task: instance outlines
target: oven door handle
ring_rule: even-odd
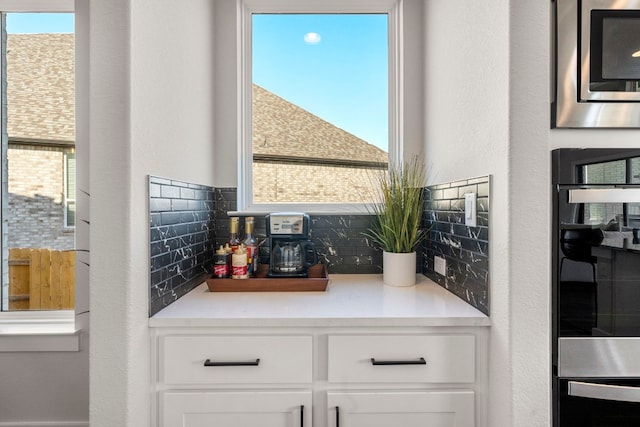
[[[634,387],[613,385],[596,383],[592,383],[573,381],[568,381],[568,394],[572,396],[604,400],[633,402],[640,403],[640,387]]]

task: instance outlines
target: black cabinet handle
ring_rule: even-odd
[[[258,366],[260,361],[259,358],[254,361],[223,361],[215,362],[208,359],[205,360],[204,365],[205,367],[224,366]]]
[[[300,408],[300,414],[301,412],[300,421],[300,426],[303,427],[304,427],[304,405],[301,405]]]
[[[418,358],[420,359],[414,360],[376,360],[375,358],[371,358],[371,364],[374,365],[426,365],[426,360],[422,357]]]
[[[335,407],[336,413],[336,427],[339,427],[339,419],[340,421],[339,412],[339,406],[337,406]]]

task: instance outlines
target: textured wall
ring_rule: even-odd
[[[427,194],[427,217],[431,228],[424,246],[423,266],[425,275],[477,308],[485,314],[489,313],[489,176],[474,179],[464,180],[429,187]],[[464,193],[477,193],[477,227],[469,227],[465,225],[464,211],[465,205]],[[443,257],[446,262],[446,277],[434,272],[434,256]]]
[[[150,285],[151,289],[149,311],[153,315],[194,288],[203,281],[212,263],[213,253],[214,211],[213,188],[205,186],[155,177],[149,177],[150,227]]]

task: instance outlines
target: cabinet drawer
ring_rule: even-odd
[[[475,337],[470,335],[332,335],[328,337],[328,381],[338,383],[351,382],[374,383],[378,382],[441,383],[472,383],[475,379]]]
[[[186,336],[176,335],[163,337],[160,343],[161,356],[160,367],[161,381],[167,384],[219,384],[310,383],[312,379],[312,336]]]

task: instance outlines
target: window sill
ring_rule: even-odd
[[[37,352],[80,351],[80,331],[75,328],[75,313],[71,311],[64,311],[56,312],[46,311],[44,312],[10,312],[0,313],[0,352]]]

